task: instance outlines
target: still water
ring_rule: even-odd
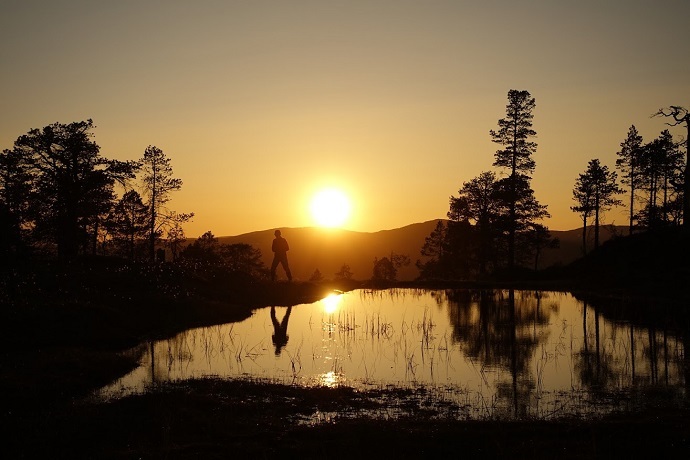
[[[148,386],[159,382],[207,376],[261,379],[296,385],[345,385],[364,390],[386,388],[423,389],[435,398],[464,408],[468,418],[532,417],[546,419],[565,416],[593,416],[646,404],[649,393],[682,401],[686,396],[689,364],[685,355],[682,337],[664,328],[610,321],[596,309],[566,293],[531,291],[493,291],[396,289],[392,290],[360,290],[332,295],[312,304],[258,309],[243,322],[189,330],[169,339],[141,345],[131,352],[139,354],[141,366],[99,392],[102,397],[145,391]]]

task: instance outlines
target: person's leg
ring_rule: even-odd
[[[285,270],[288,280],[288,281],[292,281],[292,277],[288,262],[288,261],[286,256],[281,262],[282,265],[284,270]]]
[[[271,275],[271,280],[274,281],[275,281],[276,277],[276,269],[278,265],[279,261],[278,257],[274,257],[271,267],[270,271]]]

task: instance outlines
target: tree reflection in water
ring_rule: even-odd
[[[613,409],[632,399],[625,396],[615,399],[611,395],[644,391],[652,385],[676,397],[683,397],[688,384],[687,334],[659,321],[652,323],[611,318],[611,309],[604,304],[579,301],[570,294],[554,292],[499,290],[450,290],[397,289],[391,290],[362,290],[339,294],[337,308],[330,308],[326,302],[269,309],[270,315],[261,309],[251,318],[243,322],[190,330],[144,348],[141,368],[114,385],[138,389],[150,382],[212,375],[277,379],[292,384],[317,385],[346,385],[364,389],[376,386],[417,388],[421,385],[471,410],[479,417],[508,418],[536,417],[546,418],[574,412],[581,416]],[[288,318],[291,340],[287,340]]]
[[[510,380],[497,381],[497,397],[496,406],[499,410],[512,412],[515,417],[526,415],[529,411],[530,400],[536,387],[536,383],[532,363],[536,348],[548,339],[550,332],[547,327],[551,313],[557,310],[557,303],[554,309],[541,309],[541,301],[547,294],[543,293],[521,292],[516,300],[515,291],[480,290],[482,291],[447,291],[448,310],[453,328],[453,337],[459,344],[465,355],[471,359],[481,363],[482,367],[501,368],[509,370]]]

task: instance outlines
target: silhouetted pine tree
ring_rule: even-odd
[[[142,246],[146,239],[148,231],[148,208],[143,202],[141,197],[138,192],[132,190],[126,192],[114,208],[107,225],[109,231],[111,235],[117,251],[131,260],[135,260],[136,250],[138,247]]]
[[[501,204],[498,198],[498,186],[495,173],[486,171],[481,173],[478,177],[464,183],[457,196],[450,196],[450,209],[447,217],[453,222],[467,222],[471,224],[470,230],[474,236],[464,245],[467,249],[471,248],[472,254],[466,254],[465,256],[476,262],[476,267],[481,275],[486,274],[489,264],[495,263],[496,251],[495,241],[499,235],[499,222],[501,210]],[[470,247],[467,243],[471,243]]]
[[[498,186],[499,190],[498,195],[503,202],[506,216],[505,221],[508,245],[508,267],[511,272],[514,267],[516,260],[516,233],[526,229],[528,225],[536,221],[549,216],[545,206],[539,204],[530,185],[531,176],[536,165],[531,155],[536,151],[537,144],[530,140],[537,134],[532,128],[533,111],[536,105],[535,100],[528,91],[509,90],[508,95],[508,103],[506,107],[506,117],[498,120],[498,131],[490,130],[492,141],[504,147],[496,151],[493,165],[508,170],[508,176],[504,179],[500,180]]]
[[[671,106],[669,107],[660,109],[655,115],[673,119],[674,121],[668,124],[671,126],[678,126],[684,123],[687,131],[686,138],[686,142],[685,161],[682,186],[679,187],[682,193],[683,213],[683,224],[687,229],[690,224],[687,217],[690,216],[690,111],[684,107],[678,106]]]
[[[622,192],[617,183],[617,175],[614,171],[610,171],[606,165],[602,166],[598,159],[592,159],[588,164],[587,170],[577,180],[575,189],[573,191],[574,199],[580,200],[575,208],[580,210],[583,214],[588,212],[594,214],[594,247],[599,248],[599,231],[601,214],[612,207],[623,203],[615,197]]]
[[[343,264],[338,272],[336,272],[334,276],[336,280],[349,280],[352,278],[353,274],[349,265],[347,264]]]
[[[634,209],[635,199],[635,192],[639,186],[640,178],[640,164],[642,152],[642,142],[644,141],[633,124],[629,129],[626,139],[620,144],[621,150],[617,152],[618,158],[616,161],[616,168],[620,170],[623,174],[621,179],[622,183],[628,185],[630,191],[629,214],[629,235],[632,235],[634,228],[635,213]]]
[[[94,126],[92,120],[66,124],[55,123],[40,129],[32,129],[25,135],[19,137],[15,143],[15,150],[22,155],[31,176],[32,193],[28,206],[33,226],[32,231],[37,239],[56,243],[59,259],[70,260],[76,257],[80,248],[86,248],[89,233],[95,239],[98,233],[100,221],[112,205],[115,198],[113,187],[116,181],[124,181],[134,177],[135,163],[104,159],[99,152],[100,148],[93,140],[92,130]]]
[[[672,186],[683,181],[680,172],[682,168],[682,156],[673,140],[672,136],[668,130],[664,130],[659,137],[644,145],[640,159],[640,185],[645,194],[646,204],[640,216],[648,228],[654,228],[670,222],[674,219],[668,218],[671,214],[670,204],[675,197],[676,189]]]
[[[23,228],[26,228],[29,220],[28,209],[31,191],[31,181],[32,177],[28,170],[29,165],[24,161],[20,151],[16,150],[4,150],[0,155],[0,204],[3,208],[2,232],[3,236],[2,244],[7,248],[7,252],[4,256],[9,258],[10,253],[17,254],[25,245]]]
[[[143,183],[144,195],[148,200],[147,205],[149,209],[149,218],[148,233],[149,257],[152,262],[155,257],[155,244],[163,233],[163,229],[172,227],[177,223],[183,223],[193,218],[193,213],[187,214],[177,214],[168,210],[165,206],[170,200],[170,194],[181,189],[182,180],[173,176],[171,161],[162,150],[154,146],[148,146],[145,150],[143,158],[140,160],[143,172]]]
[[[587,255],[587,227],[588,219],[594,211],[594,185],[593,183],[586,173],[581,173],[576,181],[573,191],[573,199],[576,203],[576,205],[569,208],[580,215],[583,221],[582,234],[582,247],[583,255]],[[632,215],[631,217],[631,226],[632,224]]]
[[[444,258],[444,247],[446,243],[445,239],[446,229],[443,221],[439,220],[430,235],[426,237],[420,252],[422,256],[428,259],[424,262],[417,260],[415,264],[420,271],[420,277],[424,279],[429,279],[438,277],[441,273],[441,262]]]

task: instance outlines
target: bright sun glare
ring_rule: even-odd
[[[324,307],[325,313],[329,314],[333,314],[338,308],[338,306],[342,297],[336,294],[330,294],[322,300]]]
[[[312,199],[310,207],[312,216],[318,225],[325,227],[338,227],[343,225],[349,217],[351,207],[349,199],[342,191],[335,189],[324,189],[315,194]]]

